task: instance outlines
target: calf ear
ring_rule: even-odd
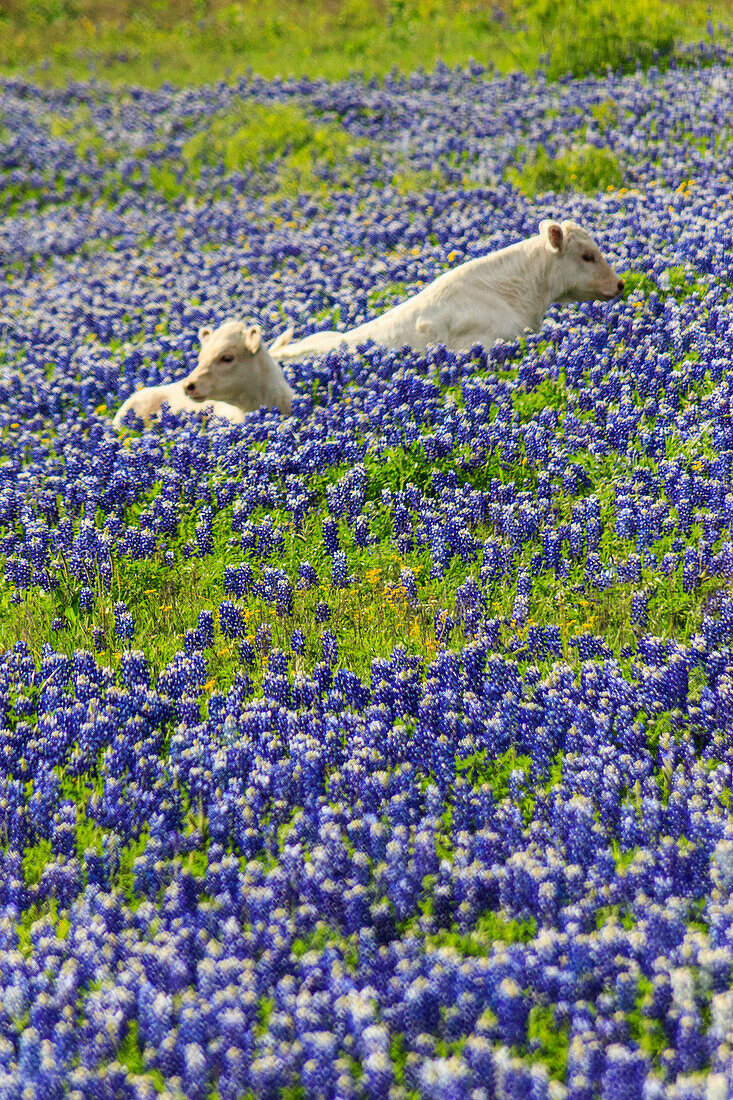
[[[244,329],[244,342],[247,349],[253,354],[257,352],[261,343],[261,330],[259,326],[254,325]]]
[[[199,340],[202,345],[206,342],[212,334],[213,330],[211,327],[203,327],[198,329],[198,336]]]
[[[564,236],[562,226],[557,222],[550,220],[543,220],[539,226],[539,231],[541,236],[545,241],[547,248],[552,252],[561,252],[564,244]]]

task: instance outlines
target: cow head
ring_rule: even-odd
[[[216,330],[206,327],[199,329],[199,338],[201,345],[197,366],[183,382],[184,391],[193,401],[216,400],[233,400],[246,388],[253,375],[259,373],[255,360],[262,346],[260,328],[255,325],[248,326],[238,321],[227,321]]]
[[[552,257],[551,283],[553,290],[553,301],[560,302],[602,300],[611,300],[623,292],[624,282],[607,262],[593,238],[577,224],[567,220],[560,223],[550,220],[540,222],[539,233],[545,247]]]

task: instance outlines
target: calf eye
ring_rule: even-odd
[[[587,252],[582,255],[583,261],[591,263],[595,263],[595,256],[591,253]]]
[[[219,357],[219,361],[223,363],[230,363],[234,361],[234,356],[230,354],[223,354]]]

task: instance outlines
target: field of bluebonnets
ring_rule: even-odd
[[[16,78],[0,84],[0,255],[0,608],[0,1098],[337,1097],[532,1100],[723,1100],[733,1092],[733,822],[730,815],[733,748],[733,448],[732,55],[726,45],[691,48],[672,69],[550,83],[541,76],[490,77],[479,64],[375,81],[243,80],[206,88],[114,91],[92,81],[49,90]],[[148,430],[113,432],[110,417],[131,389],[183,374],[195,361],[197,327],[235,317],[261,323],[269,340],[291,321],[298,333],[360,321],[457,263],[532,233],[543,216],[572,217],[590,230],[627,283],[623,301],[554,308],[539,335],[466,353],[391,351],[372,346],[285,368],[298,396],[291,420],[262,409],[240,425],[169,415]]]

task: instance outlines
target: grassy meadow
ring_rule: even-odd
[[[234,79],[250,70],[266,78],[304,76],[343,79],[354,71],[377,77],[395,69],[403,72],[432,67],[439,60],[450,66],[465,64],[471,58],[500,72],[546,68],[550,77],[604,72],[607,67],[664,64],[677,43],[699,39],[730,19],[730,0],[616,0],[557,0],[528,0],[519,4],[510,0],[375,0],[331,0],[313,5],[297,0],[266,4],[256,0],[162,0],[140,4],[127,0],[112,5],[106,0],[6,0],[0,12],[0,73],[30,76],[41,83],[63,84],[69,79],[97,79],[119,84],[199,83]]]

